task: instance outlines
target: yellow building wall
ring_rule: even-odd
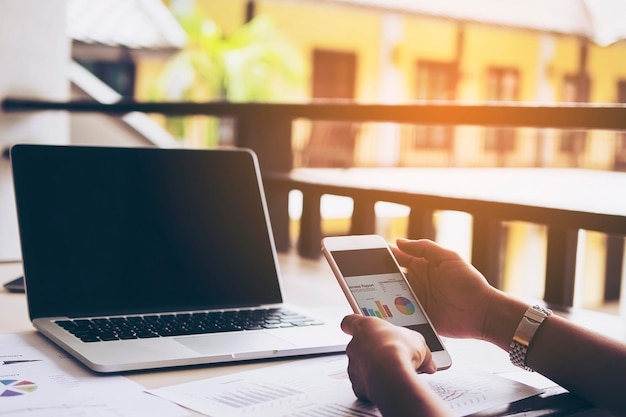
[[[488,67],[515,67],[520,73],[519,100],[534,103],[537,98],[537,74],[544,74],[556,101],[563,99],[564,76],[578,72],[580,48],[579,38],[556,35],[542,35],[532,31],[484,25],[465,22],[463,51],[457,97],[460,101],[472,103],[486,100]],[[356,99],[362,102],[381,102],[381,40],[385,14],[373,9],[351,7],[324,2],[307,2],[260,0],[256,4],[256,13],[270,16],[276,25],[296,47],[308,67],[309,77],[298,98],[307,101],[311,93],[311,57],[315,48],[356,53],[357,58]],[[449,62],[455,58],[460,24],[443,19],[406,15],[399,17],[402,35],[389,57],[400,78],[399,102],[413,100],[415,95],[418,59]],[[626,41],[606,47],[589,44],[588,69],[591,76],[591,100],[595,102],[614,102],[616,98],[616,87],[618,79],[626,79]],[[430,163],[447,165],[451,160],[461,166],[478,166],[496,162],[497,156],[484,153],[484,128],[458,127],[454,155],[434,152],[427,158]],[[200,0],[195,3],[207,18],[214,19],[226,34],[243,24],[247,0]],[[580,161],[593,168],[608,169],[612,167],[614,148],[614,132],[590,132],[588,136],[587,151]],[[539,132],[532,129],[521,129],[518,133],[517,149],[515,153],[505,158],[519,166],[534,166],[541,150],[537,148]],[[150,99],[150,93],[162,64],[158,61],[143,59],[138,67],[137,99]],[[546,130],[540,134],[550,139],[548,146],[549,161],[554,165],[564,167],[573,165],[571,156],[560,151],[560,132]],[[542,38],[549,37],[554,44],[553,55],[546,68],[540,69],[538,59]],[[378,129],[366,128],[359,147],[368,155],[367,147],[375,146],[377,139],[365,135],[378,135]]]
[[[335,5],[328,6],[323,3],[304,2],[300,3],[274,2],[270,1],[258,3],[257,13],[270,15],[280,31],[289,35],[289,40],[300,49],[306,63],[310,66],[312,62],[312,57],[314,49],[325,49],[346,52],[355,53],[357,57],[357,68],[355,92],[356,98],[365,101],[376,101],[379,96],[378,88],[380,76],[378,61],[378,52],[380,48],[380,26],[381,22],[379,16],[374,12]],[[309,96],[311,89],[311,82],[309,78]],[[348,19],[346,13],[350,12]]]
[[[201,0],[195,2],[196,6],[201,14],[207,18],[212,20],[217,23],[224,33],[227,34],[233,31],[245,23],[246,4],[245,0]]]
[[[422,58],[431,60],[446,61],[451,61],[456,57],[457,25],[455,22],[448,21],[441,19],[434,19],[422,17],[408,16],[405,19],[405,42],[403,46],[407,49],[407,55],[413,57],[407,64],[414,65],[417,59]]]
[[[424,60],[446,62],[451,62],[456,58],[457,27],[456,23],[439,19],[430,19],[421,17],[407,16],[404,20],[404,36],[398,44],[395,64],[403,79],[403,83],[406,87],[401,98],[407,101],[414,100],[416,96],[417,74],[417,64],[419,60]]]
[[[592,77],[591,86],[591,101],[599,103],[614,103],[618,101],[617,92],[617,84],[619,80],[626,81],[626,42],[621,42],[608,47],[601,47],[594,45],[590,46],[588,69]]]
[[[270,15],[277,25],[299,49],[308,62],[314,48],[320,48],[354,52],[358,55],[357,97],[363,101],[376,100],[379,94],[381,24],[384,13],[371,9],[351,7],[323,2],[294,2],[263,0],[256,2],[256,13]],[[513,67],[519,69],[521,75],[520,100],[533,102],[536,98],[536,81],[540,34],[527,30],[466,23],[461,78],[457,98],[467,101],[483,101],[486,96],[486,75],[488,66]],[[442,19],[407,15],[402,17],[403,35],[393,56],[394,63],[407,87],[406,100],[412,99],[415,82],[417,59],[452,61],[456,55],[458,23]],[[605,48],[590,43],[588,69],[592,77],[591,102],[614,102],[616,98],[616,83],[618,79],[626,79],[626,43],[622,42]],[[578,71],[579,38],[551,34],[555,40],[554,57],[545,71],[558,99],[562,96],[564,76]],[[218,23],[226,34],[244,23],[247,0],[200,0],[195,3],[204,15]],[[149,80],[150,70],[140,74],[138,92],[143,93],[148,87],[141,85],[144,73]]]

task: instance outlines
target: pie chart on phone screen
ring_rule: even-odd
[[[416,309],[414,304],[408,299],[400,296],[395,298],[394,303],[395,306],[401,314],[407,315],[411,315],[415,313]]]
[[[18,396],[30,393],[37,389],[37,385],[31,381],[7,379],[8,380],[0,380],[0,397],[11,397]]]

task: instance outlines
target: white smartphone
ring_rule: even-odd
[[[445,369],[451,366],[451,358],[403,273],[386,241],[380,235],[356,235],[329,237],[322,239],[322,251],[337,279],[354,312],[366,316],[375,316],[397,325],[409,328],[422,334],[433,355],[433,359],[438,369]]]

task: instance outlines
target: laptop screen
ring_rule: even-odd
[[[11,153],[30,317],[107,315],[202,309],[282,302],[271,232],[254,154],[244,150],[198,150],[27,145],[15,145]]]

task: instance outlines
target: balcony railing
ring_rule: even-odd
[[[612,187],[600,197],[609,199],[609,203],[586,204],[585,198],[554,200],[532,199],[532,191],[523,198],[492,195],[488,199],[476,194],[453,195],[445,188],[435,191],[406,184],[407,171],[396,172],[396,183],[367,182],[367,176],[362,176],[320,175],[315,171],[294,169],[294,152],[292,141],[294,121],[301,119],[356,122],[384,122],[427,125],[462,125],[492,127],[519,127],[573,129],[626,130],[626,108],[622,106],[566,105],[561,106],[426,104],[406,105],[379,105],[344,103],[276,104],[211,102],[207,103],[153,103],[123,102],[112,104],[102,104],[91,102],[48,102],[32,100],[6,99],[2,104],[4,112],[59,110],[73,112],[95,112],[115,116],[135,111],[173,116],[202,115],[233,118],[235,122],[235,145],[254,149],[260,161],[277,249],[284,252],[291,247],[289,228],[288,196],[291,189],[303,192],[303,208],[298,239],[298,252],[305,257],[319,257],[319,241],[322,236],[320,208],[320,197],[325,194],[348,196],[354,200],[350,233],[372,233],[375,229],[376,218],[374,205],[380,201],[403,204],[410,208],[407,238],[433,237],[433,213],[438,210],[454,210],[469,213],[472,217],[472,262],[494,285],[499,286],[502,261],[500,232],[503,222],[516,220],[547,226],[546,274],[544,300],[550,304],[569,306],[573,305],[575,269],[579,230],[599,231],[610,236],[608,252],[612,257],[605,278],[619,292],[624,237],[626,233],[626,205],[619,204],[619,199],[610,199],[611,192],[618,196],[626,186],[626,173],[606,173],[612,175],[610,184],[598,179],[598,187]]]

